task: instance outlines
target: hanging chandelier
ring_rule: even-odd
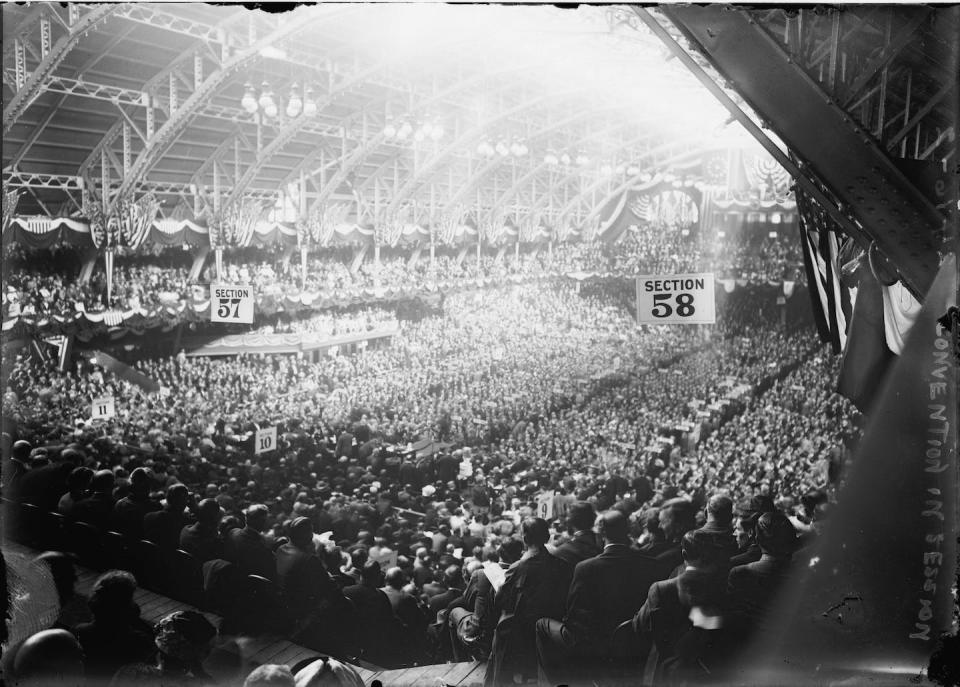
[[[264,80],[259,89],[259,94],[250,81],[245,82],[243,95],[240,104],[244,111],[250,114],[261,113],[266,119],[274,119],[279,117],[282,103],[274,93],[268,81]],[[311,118],[316,116],[319,108],[316,100],[314,88],[308,84],[302,91],[298,84],[294,83],[291,87],[283,111],[287,118],[293,119],[302,115]]]

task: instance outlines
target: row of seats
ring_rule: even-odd
[[[218,571],[208,569],[207,579],[216,579],[215,584],[205,584],[205,566],[188,552],[182,550],[166,551],[149,540],[132,540],[115,531],[102,532],[88,523],[69,520],[58,512],[47,511],[31,503],[17,504],[4,498],[9,537],[36,550],[58,550],[72,553],[80,565],[95,570],[122,569],[133,573],[141,587],[223,617],[233,630],[250,634],[281,633],[286,629],[280,594],[272,581],[257,575],[242,576],[231,572],[232,565],[225,565]]]

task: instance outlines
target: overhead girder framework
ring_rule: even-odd
[[[939,252],[944,236],[944,218],[927,198],[904,176],[874,137],[851,118],[832,93],[825,90],[791,59],[790,55],[747,11],[718,7],[688,7],[672,6],[659,9],[683,32],[692,49],[703,54],[803,162],[805,177],[822,182],[839,203],[832,211],[846,221],[841,224],[862,243],[875,242],[879,250],[897,265],[904,285],[919,298],[926,293],[939,262]],[[828,68],[835,68],[832,57]]]
[[[291,183],[302,183],[301,206],[354,197],[362,217],[386,217],[411,204],[435,214],[466,199],[482,213],[552,207],[578,197],[577,212],[585,208],[582,186],[591,182],[597,163],[568,174],[541,161],[546,148],[574,149],[587,145],[592,160],[638,143],[641,118],[626,103],[586,96],[587,88],[554,75],[561,87],[545,88],[537,70],[555,66],[556,60],[532,51],[513,61],[479,59],[467,43],[448,60],[433,60],[409,70],[388,51],[354,50],[363,43],[337,35],[342,28],[362,26],[341,9],[318,8],[305,22],[233,7],[125,3],[106,6],[92,4],[20,8],[12,13],[14,29],[5,31],[4,95],[7,102],[12,137],[4,145],[4,171],[34,175],[25,186],[54,206],[58,184],[43,180],[74,176],[85,189],[101,189],[108,205],[121,195],[151,193],[181,199],[199,212],[215,197],[222,206],[250,196],[277,199]],[[313,85],[320,113],[312,119],[281,116],[263,122],[240,106],[240,83],[263,81],[284,96],[292,84]],[[446,134],[440,142],[428,139],[417,146],[386,139],[382,132],[388,116],[423,122],[440,113]],[[521,158],[476,159],[475,144],[485,136],[525,139],[535,150]],[[610,125],[583,126],[600,111],[610,111]],[[429,41],[429,48],[438,56],[458,39]],[[58,36],[75,42],[61,53],[56,49]],[[74,38],[89,21],[89,42]],[[651,141],[664,133],[651,123]],[[26,89],[17,104],[18,82]],[[95,22],[98,8],[106,15]]]
[[[779,45],[793,63],[815,82],[856,121],[895,156],[926,159],[946,140],[952,141],[955,130],[956,92],[958,82],[956,37],[960,32],[960,12],[955,8],[892,5],[879,8],[860,7],[829,11],[756,9],[749,12],[763,32]],[[919,156],[938,140],[926,156]],[[951,153],[944,146],[943,155]]]
[[[50,27],[44,28],[48,15],[42,15],[40,19],[41,29],[47,37],[41,37],[41,62],[23,84],[18,83],[16,93],[3,109],[3,130],[6,134],[13,124],[36,97],[48,78],[61,63],[67,54],[83,37],[89,30],[109,17],[115,10],[118,5],[102,4],[96,6],[80,18],[52,47],[48,45]]]

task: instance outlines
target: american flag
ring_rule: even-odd
[[[801,244],[814,314],[821,340],[830,343],[834,353],[839,354],[846,345],[848,326],[852,313],[852,305],[850,289],[842,284],[839,260],[841,238],[836,224],[816,201],[797,188],[795,192],[800,221]]]

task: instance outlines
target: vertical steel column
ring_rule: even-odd
[[[51,24],[49,16],[43,15],[40,20],[41,48],[41,57],[46,58],[50,50],[52,44],[51,35]]]
[[[124,177],[129,174],[131,162],[131,132],[129,124],[125,121],[123,124],[122,131],[123,156],[122,160]]]
[[[155,118],[154,101],[153,96],[149,93],[144,93],[144,102],[146,110],[146,131],[147,141],[152,140],[155,132]]]
[[[15,84],[18,91],[22,88],[26,80],[26,64],[25,49],[22,40],[17,37],[14,41],[15,67]]]

